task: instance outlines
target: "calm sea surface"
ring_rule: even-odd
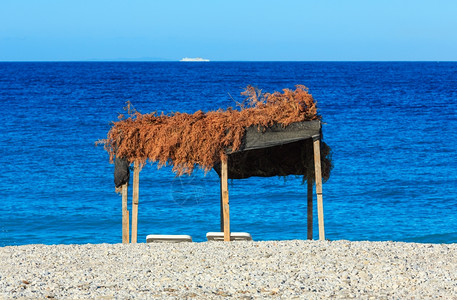
[[[417,62],[363,62],[345,63],[320,62],[142,63],[92,63],[0,63],[0,198],[0,246],[28,244],[117,243],[121,241],[121,197],[114,192],[113,168],[103,147],[95,147],[94,142],[105,137],[112,121],[116,120],[128,99],[139,112],[188,112],[233,107],[241,100],[240,93],[249,83],[269,92],[302,84],[306,85],[317,101],[325,124],[323,128],[325,140],[332,148],[334,167],[330,180],[323,185],[326,234],[328,239],[446,243],[457,243],[457,63]],[[139,241],[144,242],[147,234],[190,234],[195,241],[204,241],[206,232],[219,230],[219,186],[217,174],[213,171],[205,175],[200,171],[189,177],[176,177],[168,167],[157,170],[156,165],[147,165],[140,174]],[[296,177],[281,178],[273,177],[230,181],[231,231],[249,231],[255,240],[306,239],[306,186]]]

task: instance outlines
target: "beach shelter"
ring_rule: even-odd
[[[208,171],[214,169],[220,177],[220,186],[221,230],[224,234],[224,241],[230,241],[230,217],[228,179],[240,179],[255,176],[260,177],[302,175],[307,183],[307,225],[307,239],[313,239],[313,184],[316,186],[319,231],[319,239],[325,240],[322,186],[323,179],[329,178],[331,168],[330,149],[322,140],[322,123],[318,114],[315,101],[304,86],[297,86],[295,91],[284,89],[283,93],[263,94],[249,86],[244,94],[248,96],[249,105],[239,110],[221,110],[205,113],[200,111],[193,114],[178,113],[171,115],[141,114],[135,113],[128,118],[114,123],[106,140],[102,141],[115,164],[115,186],[122,191],[123,230],[122,239],[125,244],[129,242],[130,218],[127,206],[128,184],[130,175],[129,166],[132,162],[134,166],[133,177],[131,242],[137,243],[137,222],[139,198],[139,172],[146,161],[158,162],[160,166],[171,164],[178,175],[190,174],[197,165]]]

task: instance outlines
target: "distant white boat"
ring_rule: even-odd
[[[205,59],[200,57],[192,58],[185,57],[181,59],[180,62],[207,62],[211,61],[209,59]]]

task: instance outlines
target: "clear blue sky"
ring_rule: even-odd
[[[276,61],[315,61],[404,60],[457,61],[457,0],[407,0],[387,0],[381,1],[359,0],[310,1],[290,0],[273,1],[267,0],[211,0],[205,1],[153,0],[0,0],[0,61],[123,60],[177,60],[185,56],[194,57],[199,56],[213,60]]]

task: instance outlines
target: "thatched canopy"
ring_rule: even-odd
[[[206,171],[213,168],[219,173],[220,163],[229,156],[229,178],[246,178],[252,176],[271,176],[302,175],[309,176],[313,171],[312,136],[317,134],[320,138],[321,128],[320,116],[317,111],[316,103],[306,87],[298,85],[295,90],[284,89],[282,93],[264,93],[250,86],[242,93],[246,98],[239,108],[206,112],[198,111],[193,114],[175,113],[168,115],[153,113],[148,114],[132,113],[125,119],[122,115],[119,121],[113,123],[106,140],[101,141],[110,155],[110,159],[118,158],[116,165],[127,165],[137,160],[143,166],[147,161],[158,162],[159,167],[171,164],[177,175],[190,174],[197,165]],[[322,172],[325,180],[329,178],[331,166],[330,148],[323,142],[321,149]],[[121,185],[122,181],[115,183]]]

